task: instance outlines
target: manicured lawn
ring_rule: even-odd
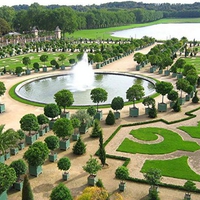
[[[168,160],[146,160],[141,170],[142,173],[146,172],[151,168],[156,168],[161,170],[162,176],[164,176],[176,178],[189,180],[196,181],[200,181],[200,175],[195,173],[188,165],[187,162],[188,157],[186,156],[182,156],[182,157],[174,159]]]
[[[40,61],[40,56],[43,55],[48,55],[48,60],[45,64],[47,66],[51,66],[50,62],[54,59],[61,65],[62,63],[58,61],[58,55],[61,54],[65,54],[67,58],[66,59],[64,62],[65,67],[66,66],[69,66],[69,59],[72,58],[76,58],[76,53],[71,54],[73,53],[59,52],[41,52],[37,53],[33,53],[25,54],[17,56],[10,57],[8,58],[0,59],[0,68],[5,66],[7,70],[14,70],[19,66],[26,68],[27,67],[23,65],[22,60],[25,56],[29,57],[31,59],[31,63],[29,66],[30,69],[33,68],[33,63],[38,62],[41,68],[44,65],[44,63]]]
[[[195,142],[187,141],[183,141],[181,137],[176,133],[172,131],[166,129],[160,128],[153,128],[149,127],[151,128],[142,128],[135,130],[137,132],[141,132],[144,137],[146,133],[146,135],[149,134],[155,134],[155,133],[160,135],[165,139],[161,142],[156,144],[141,144],[133,141],[127,138],[124,139],[124,140],[118,148],[117,151],[125,152],[130,153],[153,154],[165,154],[173,152],[179,150],[185,151],[189,151],[193,152],[200,149],[200,146]],[[132,134],[134,131],[131,132]]]
[[[187,57],[189,58],[185,58],[185,60],[187,64],[191,64],[195,66],[198,74],[200,74],[200,57],[191,57],[193,58]]]
[[[190,135],[191,137],[196,138],[200,138],[200,121],[197,126],[182,126],[178,127],[179,129],[184,131]]]
[[[157,139],[158,137],[156,134],[158,133],[151,132],[147,133],[146,131],[140,131],[138,128],[137,130],[133,130],[129,133],[134,137],[140,140],[149,141],[153,141]]]

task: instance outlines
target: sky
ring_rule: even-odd
[[[118,2],[129,1],[127,0],[97,0],[99,1],[91,0],[73,0],[75,1],[69,0],[9,0],[5,1],[1,0],[0,3],[0,7],[5,5],[6,6],[10,6],[23,4],[30,5],[34,3],[37,3],[41,5],[49,5],[53,4],[66,5],[90,5],[94,4],[98,5],[103,3],[114,2]],[[192,0],[134,0],[135,2],[152,3],[180,3],[184,4],[187,3],[191,4],[195,2],[200,2],[199,0],[194,1]]]

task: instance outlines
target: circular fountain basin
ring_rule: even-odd
[[[155,93],[154,81],[145,77],[123,73],[109,73],[95,73],[94,77],[94,81],[92,85],[88,86],[83,86],[85,87],[80,89],[74,88],[72,84],[73,76],[72,74],[58,75],[54,76],[42,77],[26,81],[18,85],[15,90],[16,94],[20,97],[29,101],[47,104],[50,103],[54,103],[54,94],[59,91],[63,89],[69,90],[73,93],[74,99],[73,106],[81,106],[96,105],[90,98],[90,93],[93,88],[102,88],[106,90],[108,94],[108,97],[106,102],[99,103],[99,105],[111,104],[113,98],[119,96],[123,98],[125,102],[127,102],[126,95],[126,90],[134,84],[141,84],[144,88],[145,96],[149,96]]]

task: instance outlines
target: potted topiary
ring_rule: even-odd
[[[7,165],[0,162],[0,170],[1,168],[0,173],[0,198],[1,200],[5,200],[8,199],[7,195],[7,191],[13,184],[16,180],[17,176],[16,178],[16,173],[14,169],[8,166]]]
[[[198,103],[199,101],[199,97],[197,95],[198,90],[197,92],[196,90],[194,97],[192,99],[193,104],[194,103]]]
[[[90,106],[87,108],[87,112],[94,120],[94,116],[95,116],[97,112],[95,107],[94,106]]]
[[[59,147],[59,140],[57,136],[54,136],[53,135],[46,137],[45,140],[44,140],[47,145],[47,146],[51,151],[49,155],[49,161],[54,162],[57,160],[57,153],[54,152],[55,149]]]
[[[68,157],[64,157],[60,159],[59,160],[57,164],[57,165],[60,170],[64,170],[63,174],[62,175],[63,180],[68,180],[69,176],[69,172],[68,171],[71,166],[71,163],[69,158]]]
[[[80,120],[78,118],[74,117],[72,119],[71,117],[71,122],[74,129],[74,131],[72,135],[72,137],[73,141],[77,141],[79,139],[80,135],[79,130],[80,124]]]
[[[162,102],[160,103],[158,103],[158,111],[161,112],[166,112],[167,110],[167,105],[168,104],[164,103],[164,96],[170,92],[173,88],[173,86],[170,82],[166,82],[162,81],[161,82],[157,82],[155,86],[156,92],[162,95]]]
[[[4,83],[0,81],[0,98],[3,94],[4,96],[4,94],[6,90]],[[0,113],[6,112],[5,111],[5,104],[0,103]]]
[[[149,97],[146,97],[144,98],[142,103],[143,103],[144,106],[148,106],[145,108],[145,114],[148,115],[150,110],[153,106],[154,104],[155,106],[155,99],[151,97],[147,96]]]
[[[92,125],[93,119],[88,113],[85,109],[80,109],[75,112],[77,113],[74,113],[71,117],[71,119],[76,118],[80,120],[80,124],[79,131],[81,133],[85,133],[87,132],[89,127]]]
[[[18,144],[19,148],[19,150],[20,150],[24,149],[25,145],[24,143],[25,135],[24,130],[23,132],[20,128],[18,131],[17,129],[17,132],[19,136],[19,140],[20,140]]]
[[[170,108],[172,108],[174,106],[175,102],[178,98],[178,92],[174,90],[171,90],[167,95],[167,97],[170,101]]]
[[[62,70],[66,69],[65,68],[64,61],[66,59],[66,55],[63,54],[59,54],[58,57],[59,57],[58,60],[62,62],[61,69]]]
[[[36,73],[40,70],[39,63],[35,62],[36,63],[33,63],[34,72]]]
[[[58,117],[59,113],[60,115],[60,110],[57,104],[52,103],[50,104],[45,105],[44,110],[44,115],[52,119],[49,121],[49,127],[52,131],[53,126],[55,122],[55,118]]]
[[[104,89],[100,88],[95,88],[93,89],[92,89],[90,93],[90,97],[93,102],[93,103],[97,103],[97,112],[95,116],[95,119],[102,120],[103,115],[102,114],[102,110],[99,111],[98,108],[98,104],[101,102],[105,102],[107,99],[108,94]]]
[[[121,110],[124,106],[124,102],[123,98],[118,96],[118,97],[113,98],[112,102],[111,103],[111,108],[116,111],[114,113],[115,119],[119,119],[120,117],[120,112],[117,110]]]
[[[62,150],[67,150],[70,146],[70,137],[72,134],[74,129],[70,120],[66,118],[59,118],[61,119],[57,119],[53,126],[53,131],[55,135],[56,133],[56,136],[60,138],[59,147]]]
[[[23,131],[28,131],[28,135],[25,136],[25,137],[26,144],[30,144],[29,145],[33,144],[36,140],[37,138],[35,132],[38,131],[39,127],[38,121],[36,116],[33,114],[27,114],[23,116],[20,121],[20,126]],[[33,132],[34,130],[34,134]]]
[[[129,88],[126,92],[126,97],[128,100],[133,102],[133,107],[129,109],[129,115],[132,117],[137,117],[139,114],[139,109],[135,107],[135,102],[136,100],[140,100],[144,95],[145,94],[144,91],[144,87],[138,84],[135,84]]]
[[[94,186],[96,184],[97,180],[97,179],[96,175],[99,170],[101,170],[102,166],[98,163],[97,159],[93,158],[90,154],[90,159],[87,161],[85,166],[83,166],[83,170],[88,173],[89,173],[88,181],[88,185]]]
[[[66,112],[66,107],[70,107],[73,103],[74,101],[73,94],[68,90],[64,89],[62,90],[57,92],[54,96],[55,102],[57,103],[58,107],[63,108],[65,109],[63,110],[65,111],[61,112],[61,117],[64,117],[69,119],[70,117],[70,116],[69,112]]]
[[[23,178],[22,180],[20,176],[26,173],[27,169],[27,167],[25,163],[22,159],[19,159],[14,161],[10,164],[10,168],[11,167],[15,170],[17,178],[15,183],[14,184],[14,188],[19,191],[21,191],[23,186]]]
[[[186,101],[189,101],[191,97],[191,93],[194,91],[194,87],[191,85],[189,85],[185,91],[187,94],[185,98]]]
[[[21,76],[23,71],[24,71],[22,67],[21,66],[17,66],[19,67],[16,67],[15,72],[18,77]]]
[[[196,184],[195,183],[191,181],[187,181],[186,183],[185,181],[184,187],[183,185],[184,189],[188,192],[185,193],[184,200],[191,200],[191,191],[195,191],[196,189]]]
[[[29,146],[28,150],[24,153],[24,159],[28,162],[29,172],[30,175],[38,177],[37,176],[42,173],[42,166],[47,158],[49,153],[49,148],[48,150],[47,144],[40,141],[38,141],[36,142],[30,146]]]
[[[115,174],[116,178],[121,179],[119,186],[119,190],[122,191],[124,191],[126,186],[126,182],[123,181],[125,180],[129,177],[129,173],[128,168],[124,166],[121,166],[117,168],[115,172]]]
[[[41,114],[37,116],[37,119],[40,126],[39,133],[40,136],[43,136],[46,132],[48,129],[49,128],[45,128],[48,126],[42,126],[48,124],[49,123],[49,119],[43,114]]]

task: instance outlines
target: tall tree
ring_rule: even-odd
[[[22,191],[22,200],[34,200],[32,191],[28,177],[27,173],[24,177],[24,181]]]
[[[105,148],[103,142],[103,135],[102,130],[99,135],[99,158],[100,160],[102,165],[104,166],[106,163],[106,153]]]

